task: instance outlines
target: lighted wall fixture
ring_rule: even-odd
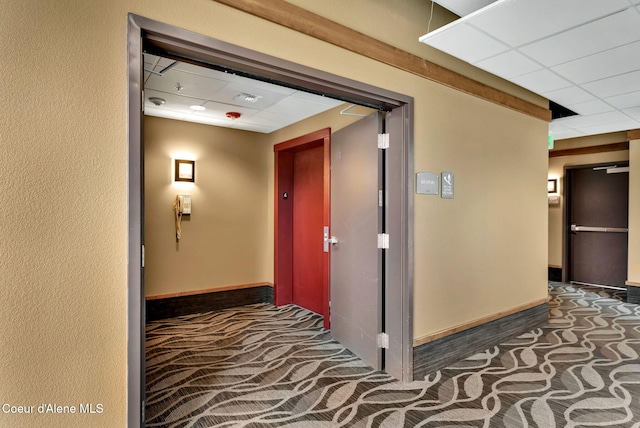
[[[183,160],[175,159],[175,174],[174,181],[187,182],[195,182],[195,161],[189,160]]]
[[[557,179],[549,179],[548,182],[548,194],[557,193]]]

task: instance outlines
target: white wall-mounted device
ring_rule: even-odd
[[[178,212],[181,214],[186,215],[190,215],[191,213],[191,195],[187,195],[186,194],[182,195],[177,195],[177,200]]]
[[[182,215],[191,215],[191,195],[184,195],[177,194],[173,206],[175,216],[175,220],[176,238],[178,242],[181,238],[181,227]]]

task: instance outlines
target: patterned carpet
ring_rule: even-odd
[[[320,316],[295,306],[275,307],[263,304],[216,312],[152,322],[147,325],[147,427],[377,427],[386,428],[409,427],[577,427],[600,426],[640,428],[640,306],[624,303],[624,293],[551,283],[550,320],[547,325],[432,374],[424,380],[403,384],[369,368],[336,342],[323,330]]]

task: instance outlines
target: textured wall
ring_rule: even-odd
[[[272,149],[265,134],[145,116],[145,292],[147,296],[236,285],[272,281],[272,268],[267,270],[264,261],[270,252],[272,239],[267,236],[267,201],[268,163],[272,163]],[[179,155],[196,160],[196,183],[174,182],[171,176],[172,159]],[[177,193],[192,195],[192,214],[182,219],[182,239],[176,243],[173,204]]]
[[[0,2],[0,57],[3,81],[0,127],[1,158],[0,229],[0,400],[14,404],[55,403],[67,406],[82,402],[104,404],[102,415],[0,415],[0,427],[125,427],[127,386],[127,74],[127,12],[131,12],[252,49],[415,97],[415,171],[455,171],[457,197],[451,202],[434,197],[415,198],[415,334],[419,336],[536,300],[546,295],[546,195],[543,185],[547,174],[546,123],[438,85],[208,0],[193,0],[187,3],[168,0],[114,0],[109,2],[10,0]],[[427,15],[411,12],[422,8],[423,0],[410,0],[413,6],[399,20],[408,24],[384,32],[369,19],[370,1],[355,0],[346,2],[351,13],[342,15],[355,27],[431,59],[433,52],[416,42],[419,34],[402,34],[405,29],[426,28]],[[336,15],[336,2],[311,2],[326,16]],[[384,13],[397,2],[376,0],[376,13]]]

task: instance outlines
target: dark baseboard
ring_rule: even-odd
[[[151,321],[185,315],[225,309],[240,306],[259,303],[274,303],[273,287],[268,285],[235,289],[231,290],[215,291],[197,294],[146,300],[146,321]]]
[[[549,281],[558,282],[562,282],[562,268],[548,267],[548,279]]]
[[[522,311],[433,341],[413,348],[414,380],[422,380],[427,375],[477,353],[485,350],[539,327],[548,322],[548,303],[544,303]]]
[[[628,287],[627,285],[627,303],[640,304],[640,287],[634,286],[629,285]]]

